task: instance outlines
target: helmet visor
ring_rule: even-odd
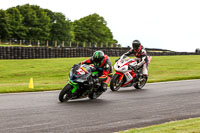
[[[133,49],[135,50],[139,49],[139,45],[137,44],[133,44]]]

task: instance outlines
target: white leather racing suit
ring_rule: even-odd
[[[133,50],[135,49],[131,49],[126,53],[124,54],[127,56],[128,56],[132,54],[135,54],[133,55],[137,58],[134,59],[138,62],[138,67],[141,67],[143,64],[142,74],[148,76],[148,62],[147,53],[144,47],[141,45],[139,49],[137,50],[139,51]]]

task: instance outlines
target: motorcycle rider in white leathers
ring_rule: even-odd
[[[145,49],[141,44],[140,41],[136,40],[135,39],[132,43],[132,47],[134,48],[131,49],[126,53],[124,55],[128,56],[132,54],[134,54],[135,58],[136,56],[135,60],[139,63],[138,64],[136,68],[137,69],[141,67],[143,67],[142,70],[142,72],[143,76],[149,77],[148,76],[148,62],[147,53]]]

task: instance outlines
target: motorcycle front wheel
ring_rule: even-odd
[[[60,102],[67,102],[70,98],[71,100],[71,92],[72,86],[68,84],[61,90],[61,91],[59,95],[59,98]]]
[[[119,80],[120,76],[121,75],[115,74],[112,79],[110,83],[110,89],[113,91],[118,91],[120,88],[122,84],[121,84]]]

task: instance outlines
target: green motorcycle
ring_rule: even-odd
[[[87,98],[94,99],[95,99],[99,97],[103,92],[100,88],[99,90],[101,84],[97,82],[94,82],[94,79],[98,77],[98,71],[94,71],[96,70],[92,65],[88,65],[84,64],[83,65],[79,64],[80,65],[73,66],[69,74],[69,80],[67,84],[61,91],[59,95],[59,98],[60,102],[65,102],[69,100],[84,98],[89,97]]]

